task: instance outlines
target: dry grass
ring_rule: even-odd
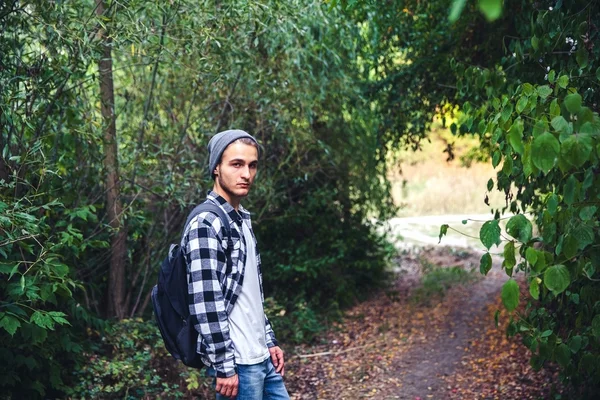
[[[471,167],[463,166],[460,159],[468,150],[480,144],[474,139],[453,137],[447,130],[437,127],[432,132],[430,136],[431,142],[423,143],[421,151],[415,152],[404,150],[396,155],[399,160],[390,170],[389,178],[392,184],[392,194],[395,204],[401,207],[398,216],[402,217],[407,216],[435,215],[450,214],[484,214],[490,212],[490,208],[484,203],[484,199],[487,194],[493,208],[501,207],[505,204],[504,195],[496,191],[487,192],[487,183],[490,178],[495,178],[496,174],[490,163],[473,163]],[[454,144],[455,159],[447,162],[448,154],[443,152],[449,142]]]

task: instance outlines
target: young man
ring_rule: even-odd
[[[262,279],[260,258],[251,224],[250,214],[240,205],[240,201],[249,194],[258,168],[259,147],[254,137],[241,130],[228,130],[215,135],[208,144],[209,158],[209,171],[214,180],[213,190],[209,192],[207,200],[221,207],[227,214],[231,228],[231,237],[229,241],[220,218],[212,213],[202,213],[190,221],[182,240],[182,248],[186,249],[186,255],[189,268],[188,292],[190,297],[190,311],[199,334],[197,348],[203,362],[209,367],[208,375],[215,376],[216,399],[235,398],[239,400],[289,399],[283,380],[284,370],[284,357],[263,309]]]

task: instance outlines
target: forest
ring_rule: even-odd
[[[282,343],[310,344],[347,310],[387,285],[397,251],[385,223],[399,211],[391,198],[388,171],[399,150],[419,152],[437,120],[456,137],[473,137],[481,144],[464,156],[468,161],[490,164],[496,171],[481,193],[501,192],[505,206],[493,209],[478,234],[483,250],[477,266],[482,276],[497,268],[505,275],[500,299],[508,315],[507,336],[524,345],[521,350],[534,370],[556,369],[565,391],[562,398],[592,399],[600,388],[600,4],[593,0],[325,0],[168,0],[2,0],[0,7],[0,354],[0,398],[189,398],[198,387],[201,372],[181,367],[166,353],[152,314],[150,295],[170,243],[178,242],[187,213],[205,198],[214,183],[207,172],[209,137],[225,129],[243,129],[256,137],[264,150],[256,182],[244,205],[251,212],[264,268],[265,309]],[[454,227],[444,224],[439,229],[440,240]]]

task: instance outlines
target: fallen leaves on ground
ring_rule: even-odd
[[[500,316],[504,323],[498,329],[494,325],[493,313],[502,307],[498,296],[492,297],[486,311],[480,312],[468,322],[471,339],[467,346],[452,350],[455,367],[452,373],[442,373],[434,361],[424,364],[429,378],[409,383],[419,388],[407,387],[403,379],[410,371],[411,366],[420,362],[419,355],[435,351],[431,346],[450,343],[457,324],[455,320],[457,299],[467,296],[475,283],[471,282],[452,289],[443,297],[436,297],[425,303],[410,302],[410,294],[419,284],[418,274],[424,263],[447,267],[458,265],[471,270],[478,263],[480,255],[466,252],[457,252],[446,248],[427,249],[417,256],[411,253],[398,260],[407,270],[400,274],[396,283],[390,287],[375,294],[368,300],[347,311],[343,320],[324,333],[316,345],[296,347],[288,357],[286,372],[286,383],[292,399],[358,399],[362,398],[411,399],[445,398],[458,399],[525,399],[544,398],[549,393],[554,376],[546,371],[535,372],[529,367],[527,350],[516,337],[507,339],[505,333],[506,315]],[[418,396],[405,397],[410,393],[423,393]]]
[[[553,393],[560,391],[559,379],[555,368],[551,366],[540,371],[533,370],[529,363],[531,353],[520,341],[518,337],[507,338],[506,329],[509,322],[510,315],[504,308],[499,295],[495,303],[488,305],[487,311],[482,320],[474,320],[472,325],[479,327],[474,333],[472,342],[461,359],[455,374],[446,378],[450,394],[448,399],[549,399]],[[500,310],[498,328],[494,322],[494,314]],[[522,299],[527,296],[522,292]]]

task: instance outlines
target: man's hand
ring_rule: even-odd
[[[238,374],[235,375],[228,378],[216,378],[216,392],[226,397],[235,398],[238,393]]]
[[[279,346],[269,347],[270,356],[271,354],[271,359],[273,364],[276,368],[276,372],[281,374],[281,376],[284,376],[284,354],[280,347]]]

